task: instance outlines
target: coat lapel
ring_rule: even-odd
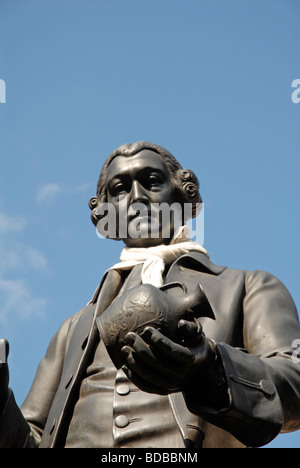
[[[97,316],[101,314],[110,304],[115,297],[119,290],[121,285],[121,278],[119,273],[114,270],[109,270],[103,279],[99,289],[98,297],[95,297],[96,303],[89,303],[83,310],[75,327],[70,341],[65,359],[63,371],[60,383],[50,410],[40,446],[42,448],[49,448],[60,445],[61,430],[64,426],[65,419],[69,405],[75,397],[74,393],[78,390],[77,385],[81,380],[82,375],[85,370],[90,354],[95,342],[98,332],[95,322]]]

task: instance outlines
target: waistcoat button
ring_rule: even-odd
[[[130,393],[130,389],[128,385],[124,384],[120,384],[122,385],[117,386],[116,390],[118,394],[124,396],[124,395],[128,395]]]
[[[115,425],[120,428],[124,428],[124,427],[128,426],[129,422],[129,420],[127,416],[123,415],[120,415],[115,418]]]

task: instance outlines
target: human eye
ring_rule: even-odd
[[[154,189],[152,190],[159,189],[159,188],[163,183],[163,179],[160,174],[156,173],[152,173],[148,175],[146,179],[146,185],[147,185],[149,189]]]
[[[161,183],[160,182],[160,178],[156,175],[150,175],[149,180],[150,183],[154,185],[157,184]]]
[[[110,185],[109,190],[111,194],[113,197],[117,197],[117,196],[122,194],[122,193],[126,192],[126,187],[125,185],[121,180]]]

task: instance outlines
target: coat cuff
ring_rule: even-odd
[[[206,403],[198,392],[198,399],[195,392],[185,395],[186,404],[191,411],[200,415],[209,422],[229,432],[241,442],[250,447],[257,447],[265,445],[275,438],[281,430],[284,421],[282,408],[279,396],[271,377],[272,369],[257,356],[232,347],[224,343],[220,343],[215,346],[218,358],[222,364],[227,385],[228,399],[227,407],[220,408]]]

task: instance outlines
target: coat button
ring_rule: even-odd
[[[117,393],[122,396],[128,395],[130,393],[130,389],[128,385],[124,384],[120,384],[122,385],[118,385],[116,389]]]
[[[115,418],[115,425],[120,428],[124,428],[124,427],[128,426],[129,422],[129,420],[127,416],[123,415],[120,415]]]
[[[270,397],[270,398],[274,396],[276,392],[276,390],[273,384],[270,382],[266,380],[262,380],[259,385],[260,385],[262,391],[265,395],[266,397]]]

